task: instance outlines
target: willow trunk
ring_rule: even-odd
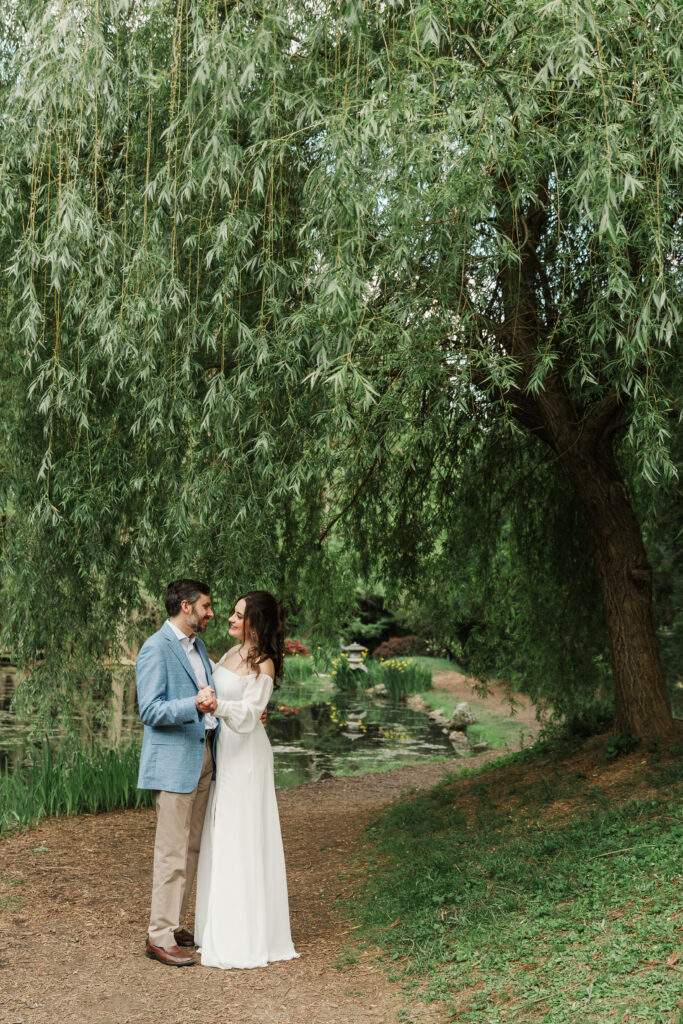
[[[618,734],[632,733],[640,737],[666,742],[675,738],[678,731],[672,714],[656,637],[652,604],[652,570],[645,551],[640,525],[632,509],[624,482],[615,459],[610,438],[605,437],[597,444],[576,442],[561,458],[587,514],[598,581],[603,600],[612,662],[615,710],[614,730]]]

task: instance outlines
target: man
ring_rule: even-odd
[[[157,819],[151,909],[145,955],[165,965],[180,967],[193,965],[196,960],[181,947],[194,947],[194,936],[181,926],[196,872],[200,841],[211,779],[215,775],[213,744],[220,723],[211,715],[217,705],[211,683],[211,665],[203,643],[196,634],[204,631],[213,614],[209,586],[196,580],[183,579],[168,583],[165,602],[168,618],[160,630],[145,642],[136,661],[138,703],[144,730],[137,787],[155,790]]]

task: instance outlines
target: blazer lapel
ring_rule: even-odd
[[[212,678],[212,672],[211,663],[208,657],[205,645],[201,639],[198,636],[195,642],[195,648],[199,653],[206,672],[207,683],[210,687]]]
[[[169,644],[170,649],[177,659],[182,667],[187,673],[191,679],[196,689],[199,690],[199,685],[193,670],[179,640],[168,626],[165,624],[165,636]]]

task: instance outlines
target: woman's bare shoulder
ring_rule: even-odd
[[[267,659],[258,664],[258,675],[264,674],[268,676],[272,679],[274,679],[275,671],[274,664],[271,659]]]

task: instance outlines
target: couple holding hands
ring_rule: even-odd
[[[280,604],[268,591],[252,591],[239,598],[230,619],[229,635],[238,641],[214,666],[199,635],[213,616],[209,586],[187,578],[168,584],[166,595],[167,622],[142,646],[136,664],[139,711],[144,727],[138,786],[156,791],[157,827],[155,841],[151,910],[146,955],[168,966],[190,966],[197,961],[187,950],[197,945],[202,965],[223,968],[251,968],[297,957],[290,931],[285,864],[274,784],[272,751],[263,726],[266,707],[283,667],[284,619]],[[194,934],[182,927],[195,875],[197,882]]]

